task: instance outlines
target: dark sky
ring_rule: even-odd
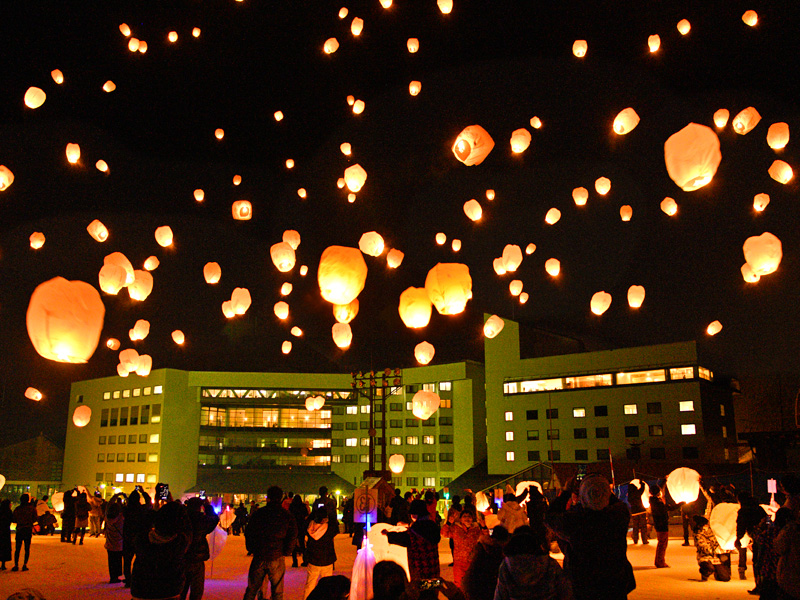
[[[286,2],[188,2],[13,2],[0,24],[0,160],[17,178],[0,197],[0,385],[0,444],[44,433],[63,440],[70,381],[115,374],[118,356],[101,345],[87,365],[64,365],[38,357],[25,332],[25,310],[34,287],[56,275],[96,284],[104,255],[122,250],[138,269],[150,254],[160,258],[153,293],[144,303],[103,295],[106,317],[102,340],[114,336],[131,348],[127,332],[140,317],[151,321],[151,334],[134,347],[153,356],[154,368],[327,372],[414,365],[413,346],[424,339],[436,346],[436,362],[482,357],[481,316],[486,311],[549,331],[601,340],[609,347],[698,339],[708,364],[723,376],[798,370],[798,183],[776,184],[766,171],[776,157],[800,169],[796,139],[775,153],[765,142],[768,125],[781,120],[800,133],[799,13],[794,3],[694,2],[507,2],[455,0],[453,13],[442,16],[434,0],[398,1],[387,11],[376,0],[335,3],[317,0]],[[369,274],[350,350],[342,353],[331,342],[332,314],[316,286],[316,267],[323,248],[333,244],[356,246],[361,234],[375,229],[406,256],[400,270],[387,270],[384,259],[368,258]],[[663,141],[690,122],[712,125],[712,113],[724,106],[734,115],[748,106],[756,106],[763,119],[747,136],[719,131],[723,160],[712,183],[696,192],[683,192],[669,178],[663,163]],[[397,316],[397,299],[406,286],[423,286],[426,272],[438,262],[464,262],[471,269],[474,297],[462,316],[435,315],[425,331],[408,331]],[[745,284],[739,271],[744,240],[768,230],[783,240],[781,268],[755,285]],[[491,264],[507,243],[538,246],[517,271],[531,299],[522,307],[508,294],[509,276],[495,276]],[[472,123],[486,128],[497,145],[483,164],[466,168],[449,151],[458,132]],[[278,274],[268,255],[285,228],[301,232],[298,263],[310,266],[308,276]],[[254,301],[246,316],[227,322],[219,307],[235,287],[249,287]],[[368,181],[352,205],[335,182],[353,162],[367,169]],[[630,105],[642,117],[639,126],[625,137],[611,133],[613,116]],[[293,282],[290,323],[278,322],[271,311],[284,281]],[[532,132],[532,145],[522,156],[510,153],[510,133],[523,126]],[[601,318],[589,313],[589,299],[600,289],[613,294],[613,304]],[[146,54],[132,54],[118,28],[124,22],[149,46]],[[253,202],[253,221],[233,222],[229,206],[240,198]],[[223,279],[215,288],[204,284],[201,267],[212,259],[222,265]],[[23,96],[30,85],[44,89],[48,100],[36,111],[24,107]],[[627,307],[626,291],[633,283],[646,287],[645,305],[636,312]],[[472,197],[482,202],[485,218],[478,224],[467,221],[461,205]],[[84,230],[95,217],[107,224],[111,238],[99,245]],[[307,332],[287,357],[279,349],[293,324]],[[159,225],[171,225],[176,245],[165,251],[152,236]],[[68,141],[81,144],[82,162],[69,166],[63,152]],[[579,185],[591,190],[587,207],[575,207],[570,192]],[[669,219],[658,207],[665,195],[676,199],[680,213]],[[562,260],[562,275],[554,281],[543,270],[550,256]],[[762,214],[753,212],[752,196],[764,191],[772,201]],[[601,198],[592,188],[600,175],[612,180],[612,192]],[[367,103],[363,114],[354,117],[345,100],[351,94]],[[590,49],[583,60],[571,54],[573,40],[586,38]],[[40,388],[46,398],[37,405],[22,397],[27,386]],[[45,246],[34,252],[27,241],[33,231],[45,232]],[[751,7],[760,14],[759,25],[748,28],[740,17]],[[655,55],[647,51],[647,37],[659,33],[663,48]],[[331,36],[341,43],[335,55],[323,55],[322,43]],[[561,221],[550,227],[543,219],[551,206],[562,211]],[[188,338],[182,349],[170,341],[170,331],[180,328]],[[349,33],[354,15],[366,21],[359,39]],[[691,34],[682,37],[674,26],[684,17],[692,23]],[[710,339],[703,330],[717,318],[725,328]],[[633,220],[621,223],[619,207],[633,206]],[[419,97],[407,94],[410,80],[423,82]],[[408,37],[420,38],[420,52],[407,52]],[[111,166],[107,176],[93,167],[101,157]],[[65,83],[56,86],[49,72],[59,68]],[[195,187],[206,190],[202,205],[191,197]],[[449,250],[452,237],[464,242],[460,254]],[[350,159],[338,150],[343,141],[354,146]],[[448,234],[447,246],[434,245],[439,231]],[[536,114],[545,125],[534,131],[528,121]],[[100,89],[108,79],[118,86],[111,94]],[[488,187],[497,191],[493,203],[484,198]],[[342,5],[350,10],[346,20],[336,17]]]

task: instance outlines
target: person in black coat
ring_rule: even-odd
[[[303,561],[302,566],[307,566],[307,560],[305,556],[305,543],[306,521],[309,515],[308,508],[301,498],[300,494],[295,494],[289,507],[289,511],[295,519],[298,531],[297,543],[292,553],[293,567],[298,567],[298,554],[303,555]]]
[[[61,535],[61,542],[67,543],[71,543],[76,520],[76,505],[79,491],[75,488],[72,490],[63,493],[63,503],[64,507],[61,516],[62,520]]]
[[[0,503],[0,570],[6,570],[6,562],[12,560],[11,530],[10,530],[12,519],[11,502],[7,498]]]
[[[747,559],[747,545],[743,546],[741,543],[742,538],[747,534],[753,541],[752,551],[754,564],[758,563],[758,557],[759,547],[755,540],[755,532],[756,528],[760,522],[767,514],[766,512],[749,493],[745,491],[741,491],[738,496],[740,507],[737,516],[736,539],[735,546],[738,551],[738,569],[740,581],[746,579]],[[758,586],[758,578],[756,578],[756,586]]]
[[[650,505],[657,541],[657,545],[655,557],[655,566],[658,568],[667,568],[665,557],[668,544],[669,528],[669,514],[668,509],[662,499],[663,492],[658,487],[653,490],[655,492],[650,499]]]
[[[338,532],[338,525],[330,523],[326,507],[320,506],[315,508],[305,527],[308,535],[304,557],[307,567],[307,575],[303,599],[306,600],[321,578],[332,576],[335,562],[337,558],[334,545],[334,538]]]
[[[186,576],[183,588],[180,595],[180,600],[185,600],[188,593],[190,600],[200,600],[204,592],[205,570],[205,563],[210,557],[210,550],[206,536],[215,530],[220,520],[210,503],[198,497],[193,497],[186,501],[186,508],[191,525],[192,535],[191,543],[186,555]]]
[[[643,544],[649,544],[649,538],[647,528],[647,515],[642,498],[646,483],[640,482],[640,487],[631,482],[627,484],[627,502],[631,515],[632,540],[634,544],[637,544],[640,536]]]
[[[130,495],[124,510],[123,547],[123,569],[125,580],[125,587],[131,587],[132,564],[136,551],[136,538],[142,530],[149,530],[150,524],[149,516],[152,511],[152,501],[149,494],[140,489],[135,489]]]
[[[504,559],[504,548],[510,537],[508,532],[501,524],[492,528],[491,535],[484,532],[472,552],[469,565],[462,580],[462,588],[468,600],[493,600],[500,567]]]

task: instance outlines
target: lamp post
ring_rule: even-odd
[[[379,374],[374,371],[352,373],[352,380],[351,385],[356,395],[365,398],[369,403],[369,425],[368,470],[364,473],[364,477],[378,476],[390,481],[391,475],[387,468],[386,435],[386,400],[396,388],[402,386],[402,370],[398,368],[387,368]],[[375,399],[380,397],[381,415],[381,449],[380,470],[376,469],[375,444],[377,433],[375,426]]]

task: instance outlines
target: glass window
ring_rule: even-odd
[[[149,423],[150,405],[142,405],[140,412],[140,424],[144,425]]]
[[[367,430],[369,429],[369,422],[367,421],[361,421],[359,427],[360,425],[360,429]],[[376,427],[378,427],[377,424]]]
[[[118,443],[121,444],[125,444],[126,442],[126,436],[124,435],[119,435],[118,438]]]
[[[352,415],[358,414],[358,406],[347,406],[346,409],[346,414],[354,414]]]
[[[406,485],[410,487],[417,486],[418,484],[418,478],[416,477],[407,477],[406,480]]]
[[[594,387],[601,386],[609,386],[613,385],[613,378],[612,374],[601,374],[599,375],[593,375],[573,377],[569,377],[565,378],[566,386],[567,389]]]
[[[117,436],[109,436],[108,439],[108,443],[109,445],[113,445],[117,443],[116,442]]]
[[[127,462],[135,462],[136,460],[136,453],[128,453],[127,456]]]
[[[538,410],[526,410],[526,419],[529,420],[538,420]]]
[[[389,427],[392,428],[400,428],[404,425],[403,424],[401,419],[393,419],[389,421]]]
[[[609,450],[607,449],[597,449],[596,452],[596,459],[599,461],[604,461],[609,459]]]
[[[618,373],[616,379],[617,385],[640,384],[658,382],[662,382],[666,380],[666,374],[664,369],[657,369],[655,370],[651,370],[631,372],[622,372]]]
[[[406,460],[406,462],[419,462],[419,457],[417,453],[407,453],[405,454]]]
[[[106,457],[106,461],[109,462],[114,462],[115,460],[115,456],[117,456],[113,453],[107,453]]]
[[[413,402],[411,401],[407,401],[406,404],[406,410],[411,411],[413,410]]]
[[[152,407],[152,412],[150,422],[154,424],[161,422],[161,404],[153,404]]]
[[[666,455],[665,448],[661,447],[650,447],[650,458],[656,460],[662,460],[666,459]]]
[[[150,387],[145,387],[144,390],[144,395],[147,396],[151,395],[152,391],[152,388]]]
[[[347,454],[349,455],[345,455],[345,463],[356,463],[358,458],[357,455],[351,455]]]
[[[539,430],[527,430],[527,440],[539,440]]]
[[[594,416],[597,417],[604,417],[608,416],[608,407],[605,405],[598,405],[594,407]]]
[[[559,390],[564,388],[563,381],[560,377],[554,379],[550,379],[527,381],[520,382],[520,389],[522,393],[528,393],[555,390]]]
[[[573,408],[573,417],[578,418],[583,418],[586,416],[586,412],[585,408]]]
[[[369,414],[370,412],[370,407],[367,403],[367,405],[362,405],[359,407],[361,415],[362,414]]]
[[[536,461],[536,462],[540,461],[540,452],[537,450],[528,450],[527,454],[528,460],[529,461]]]
[[[133,397],[140,397],[141,395],[141,388],[134,388],[133,391]]]
[[[453,418],[449,416],[445,417],[446,416],[441,416],[443,417],[439,417],[439,425],[442,426],[452,426],[453,424]]]
[[[345,423],[345,426],[347,430],[357,430],[358,428],[358,423],[354,421],[353,422],[349,422]]]
[[[433,416],[428,419],[423,421],[422,422],[422,426],[425,427],[435,426],[436,424],[436,418],[437,417]]]
[[[439,456],[439,461],[442,462],[453,462],[453,453],[440,453]]]
[[[135,444],[137,440],[137,438],[136,434],[130,434],[128,437],[128,443],[131,444]]]
[[[427,435],[423,436],[423,444],[426,445],[431,445],[435,444],[435,436],[431,435]]]
[[[684,435],[695,435],[696,433],[696,428],[695,424],[682,424],[681,427],[681,434]]]
[[[699,452],[697,447],[683,447],[682,451],[684,459],[695,459],[699,458]]]
[[[728,437],[727,432],[727,428],[726,426],[722,426],[722,436],[723,438],[727,438]]]
[[[156,483],[157,481],[157,475],[155,474],[147,474],[146,479],[148,484],[149,483]]]
[[[575,460],[578,461],[588,461],[588,450],[586,449],[576,449],[575,452]]]
[[[698,367],[698,371],[699,377],[706,380],[711,381],[713,380],[713,372],[712,372],[706,368],[702,367]]]
[[[333,454],[331,458],[332,459],[332,463],[340,463],[342,462],[342,458],[341,455],[335,454]]]
[[[559,434],[559,430],[557,429],[551,429],[547,431],[547,439],[550,440],[556,440],[560,439]]]
[[[552,409],[545,409],[545,418],[548,419],[558,419],[558,411],[557,407]]]
[[[647,402],[647,414],[662,414],[662,409],[661,402]]]
[[[122,473],[116,473],[115,476],[115,482],[120,483],[124,483],[124,474]],[[119,392],[114,392],[117,393]]]
[[[390,411],[402,411],[402,403],[390,403],[389,405]]]
[[[725,408],[724,404],[720,404],[720,415],[724,417],[725,415]]]
[[[548,460],[551,461],[560,461],[560,450],[548,450]]]
[[[115,399],[119,399],[120,397],[120,391],[114,391],[113,394],[113,398]]]
[[[663,426],[661,425],[650,425],[649,428],[649,435],[652,436],[663,436]]]
[[[624,414],[629,415],[633,415],[638,414],[638,408],[636,404],[625,404],[624,407]]]
[[[625,426],[624,430],[625,432],[625,437],[634,438],[639,437],[639,427],[637,426]]]
[[[504,414],[505,421],[513,421],[513,416],[514,418],[513,411],[506,411]]]
[[[103,393],[103,400],[107,400],[111,399],[111,393],[107,391]]]
[[[126,390],[128,389],[124,390],[123,391],[123,395],[122,393],[123,398],[129,398],[130,396],[130,390]]]
[[[357,438],[346,438],[345,443],[346,446],[353,447],[357,446],[358,441]]]
[[[692,379],[694,376],[693,367],[689,366],[687,367],[670,368],[669,371],[671,380]]]
[[[607,427],[597,427],[596,430],[596,438],[609,438],[609,428]]]
[[[434,453],[423,453],[422,456],[422,462],[436,462],[436,454]]]
[[[139,406],[133,406],[131,407],[130,408],[130,425],[138,425]],[[203,423],[201,422],[201,424],[205,424]]]
[[[110,412],[110,415],[109,426],[113,427],[118,425],[118,417],[119,409],[117,408],[112,408]]]
[[[452,479],[451,477],[440,477],[440,487],[447,487],[451,483]]]
[[[97,456],[97,462],[105,462],[105,454],[103,453],[99,453]]]
[[[101,446],[102,445],[106,444],[106,436],[99,436],[98,442]]]
[[[439,443],[442,444],[452,444],[453,442],[453,435],[445,434],[440,434],[439,437]]]
[[[407,418],[406,421],[406,427],[416,427],[420,425],[420,423],[418,419],[414,418]]]
[[[574,430],[574,439],[586,439],[587,437],[587,429],[585,428],[577,428],[575,429]]]
[[[402,438],[400,437],[391,437],[390,440],[390,445],[393,446],[398,446],[402,445]]]
[[[360,438],[360,445],[363,446],[369,446],[370,444],[370,438],[366,437],[368,438]]]
[[[513,462],[515,459],[515,452],[513,451],[507,451],[506,454],[506,461],[509,462]]]
[[[158,462],[158,454],[156,453],[151,453],[149,454],[148,455],[148,462],[153,463]]]
[[[452,389],[452,382],[450,381],[443,381],[439,383],[439,390],[442,391],[451,391]]]
[[[514,439],[514,432],[512,431],[506,431],[505,434],[505,440],[508,441],[513,441]]]
[[[504,394],[514,394],[518,393],[518,386],[517,382],[505,382],[503,390]]]
[[[145,474],[141,473],[140,473],[136,475],[136,483],[145,483]]]
[[[435,477],[424,477],[423,480],[423,486],[426,487],[433,487],[436,485],[436,481]]]
[[[146,443],[148,438],[148,435],[146,434],[139,434],[138,438],[138,442],[141,443]]]
[[[679,406],[680,413],[681,412],[689,412],[694,411],[694,402],[690,400],[686,401],[680,401]]]
[[[149,439],[149,443],[154,444],[155,444],[159,443],[160,439],[160,434],[156,433],[152,434],[150,434]]]
[[[125,460],[125,453],[117,453],[116,457],[116,461],[119,462],[124,462]]]
[[[154,388],[153,393],[156,394],[161,394],[163,391],[163,386],[161,385],[155,385]]]
[[[425,391],[431,392],[435,392],[436,388],[436,384],[434,383],[423,383],[422,386],[422,390]]]
[[[127,426],[128,422],[128,407],[122,407],[120,410],[120,426]]]
[[[419,437],[417,436],[407,436],[406,439],[406,444],[411,445],[418,445],[419,443]]]

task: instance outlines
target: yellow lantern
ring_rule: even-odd
[[[299,270],[299,274],[302,276],[306,276],[306,275],[308,271],[308,267],[305,265],[301,265],[300,269]]]
[[[330,246],[322,253],[318,269],[318,283],[322,297],[327,301],[333,304],[348,304],[357,297],[364,287],[367,275],[367,266],[360,250],[354,248],[339,246]]]
[[[508,244],[504,247],[502,255],[503,265],[506,272],[515,272],[521,264],[523,259],[522,253],[520,247],[516,245]]]
[[[172,338],[174,342],[178,345],[183,345],[185,341],[185,337],[184,333],[180,330],[174,330],[171,335]]]
[[[706,331],[708,335],[713,336],[720,332],[722,329],[722,324],[717,320],[716,320],[709,324]]]
[[[352,152],[352,148],[350,143],[345,142],[340,145],[340,151],[346,156],[350,156]]]
[[[75,426],[80,428],[86,426],[90,422],[92,413],[91,408],[87,405],[83,404],[75,408],[73,413],[72,420]],[[55,501],[54,503],[54,509],[55,507]]]
[[[597,193],[601,195],[605,195],[609,192],[611,187],[611,183],[609,179],[605,177],[599,177],[595,182],[595,189]]]
[[[109,80],[105,82],[103,86],[103,90],[108,93],[113,92],[116,88],[116,86],[113,81]]]
[[[232,215],[234,220],[250,220],[252,217],[252,206],[250,202],[246,200],[237,200],[232,205]]]
[[[236,186],[240,185],[242,181],[242,177],[238,174],[234,176],[232,182],[234,186]]]
[[[203,273],[205,281],[209,284],[214,284],[218,283],[221,277],[221,268],[219,264],[215,262],[209,262],[204,266]]]
[[[464,203],[463,208],[464,212],[469,219],[473,221],[479,221],[482,217],[482,208],[480,204],[474,198]]]
[[[125,269],[119,265],[115,264],[105,264],[99,272],[98,277],[100,289],[105,293],[115,295],[124,287],[127,285],[127,273]]]
[[[592,312],[598,316],[603,314],[610,306],[612,299],[611,295],[603,291],[601,291],[594,294],[591,300],[590,307]]]
[[[339,47],[338,39],[332,37],[328,39],[324,42],[323,49],[326,54],[331,54],[337,51]]]
[[[0,191],[4,191],[12,184],[14,180],[14,176],[12,171],[7,167],[3,165],[0,165]]]
[[[357,100],[353,103],[352,108],[352,112],[355,114],[362,114],[365,108],[365,102],[362,100]]]
[[[501,276],[506,274],[506,270],[504,261],[502,257],[500,257],[493,260],[493,268],[497,275]]]
[[[24,393],[25,397],[34,401],[41,401],[43,397],[42,393],[37,389],[32,387],[28,387]]]
[[[285,320],[289,315],[289,304],[283,301],[279,301],[274,305],[273,310],[275,315],[281,320]]]
[[[454,253],[455,252],[459,252],[462,246],[462,243],[460,239],[453,239],[451,243],[451,247]]]
[[[128,43],[128,47],[129,51],[134,52],[138,51],[139,50],[140,42],[137,38],[132,37],[129,41]]]
[[[372,232],[364,233],[359,240],[359,248],[364,254],[375,257],[379,257],[384,251],[384,241],[381,235],[373,231]]]
[[[542,126],[542,122],[540,118],[537,116],[535,116],[530,119],[530,125],[535,129],[540,129]]]
[[[132,300],[143,301],[149,296],[152,291],[153,285],[153,277],[147,270],[134,270],[134,282],[128,285],[128,291],[129,295]]]
[[[64,80],[64,78],[63,73],[58,69],[53,69],[55,70],[51,71],[51,76],[56,84],[62,84]]]
[[[548,210],[545,219],[546,223],[552,225],[559,221],[561,217],[561,212],[556,208],[552,208]]]
[[[66,147],[66,156],[69,163],[73,164],[77,163],[80,158],[80,148],[79,144],[75,143],[68,143]]]
[[[123,23],[119,26],[119,29],[123,36],[128,37],[131,35],[131,30],[130,28],[127,24]]]
[[[485,129],[478,125],[472,125],[465,128],[457,137],[452,148],[452,152],[459,161],[468,166],[478,165],[482,163],[494,147],[494,141]]]
[[[622,110],[614,119],[613,128],[614,132],[619,135],[624,135],[630,132],[639,124],[640,118],[633,108],[629,107]]]
[[[137,320],[134,326],[129,332],[129,336],[132,341],[143,340],[149,335],[150,329],[150,325],[149,321],[142,319]]]
[[[686,35],[690,32],[691,28],[690,22],[687,19],[683,19],[678,22],[677,27],[678,30],[681,35]]]
[[[251,296],[247,288],[235,288],[232,293],[231,298],[231,305],[236,315],[244,315],[251,305]]]
[[[509,290],[512,296],[516,297],[519,296],[522,291],[523,287],[523,282],[520,280],[512,280],[509,285]]]
[[[290,331],[291,335],[295,336],[296,337],[300,337],[304,334],[303,333],[302,329],[296,326],[293,326]]]
[[[144,269],[148,271],[152,271],[156,269],[160,264],[158,258],[154,256],[149,256],[145,261],[143,265]]]
[[[280,293],[282,296],[286,296],[290,294],[291,293],[293,289],[293,285],[289,282],[284,282],[281,287],[280,289]]]
[[[203,202],[205,195],[203,190],[198,188],[199,189],[194,190],[194,197],[195,201],[199,202]]]
[[[408,287],[400,296],[398,310],[400,316],[405,326],[412,329],[416,329],[426,327],[430,320],[432,312],[432,306],[431,301],[425,288]]]
[[[105,161],[101,159],[95,163],[95,167],[100,171],[104,173],[106,173],[109,171],[109,167],[106,161]]]
[[[100,220],[95,219],[87,226],[87,230],[92,238],[99,242],[103,242],[107,240],[108,236],[108,231],[104,224]]]
[[[292,342],[288,340],[286,340],[282,342],[281,348],[281,352],[286,355],[287,355],[291,352],[292,348]]]
[[[348,323],[356,317],[358,313],[360,304],[357,298],[348,304],[344,305],[333,305],[333,315],[337,322],[342,323]]]
[[[351,23],[351,32],[353,36],[358,37],[362,33],[364,21],[361,18],[355,17]]]
[[[285,165],[287,169],[292,169],[295,165],[295,161],[292,159],[288,159],[285,161]]]
[[[45,92],[41,89],[37,87],[31,87],[25,92],[24,101],[25,105],[32,109],[37,109],[45,102],[46,96]]]
[[[118,339],[114,338],[109,338],[106,342],[106,344],[107,348],[113,351],[119,349],[120,345],[120,341]]]
[[[346,7],[342,7],[339,12],[337,16],[341,19],[347,18],[346,17],[349,11],[348,10]]]
[[[716,172],[721,160],[720,143],[716,133],[708,127],[695,123],[691,123],[668,138],[664,145],[665,164],[670,178],[684,191],[694,191],[708,184],[712,179]]]
[[[747,239],[743,245],[743,251],[745,260],[752,268],[754,272],[761,276],[773,273],[777,270],[782,258],[782,245],[780,240],[774,235],[767,231],[759,236],[753,236]]]
[[[337,323],[332,326],[332,338],[337,347],[341,349],[347,349],[351,345],[352,339],[352,332],[349,324],[345,323]]]
[[[155,238],[158,244],[163,247],[168,247],[172,245],[173,241],[173,232],[169,226],[160,226],[155,231]]]
[[[115,252],[104,257],[104,265],[110,264],[122,267],[126,272],[126,279],[124,285],[128,285],[134,281],[135,277],[134,270],[129,260],[120,252]]]
[[[550,276],[555,277],[560,274],[560,260],[553,258],[549,258],[545,263],[545,270]]]
[[[770,167],[768,171],[771,178],[782,184],[787,184],[793,177],[793,171],[790,165],[781,160],[775,160]]]
[[[753,10],[747,10],[742,16],[743,22],[747,25],[753,27],[758,23],[758,17],[757,13]]]
[[[526,255],[530,255],[534,253],[536,249],[536,245],[532,243],[530,243],[526,246],[525,253]]]
[[[579,187],[574,189],[572,193],[572,197],[574,201],[577,206],[583,206],[587,203],[588,197],[588,190],[583,187]]]
[[[147,42],[143,40],[139,40],[139,42],[138,51],[143,54],[147,52],[148,46]]]
[[[770,199],[769,195],[763,193],[755,195],[753,205],[754,209],[759,212],[763,211],[769,203]]]
[[[348,189],[352,192],[359,192],[363,186],[367,178],[367,172],[360,165],[356,164],[345,169],[344,174],[344,179]]]
[[[442,245],[446,242],[447,238],[445,234],[441,232],[438,232],[435,237],[435,241],[437,245]]]
[[[523,127],[512,132],[510,143],[512,152],[517,154],[525,151],[530,146],[531,140],[531,135],[529,131]]]
[[[222,310],[224,316],[229,319],[235,317],[236,313],[234,309],[230,300],[228,300],[223,302],[221,306]]]
[[[438,409],[440,405],[440,397],[434,392],[418,390],[412,399],[412,414],[416,417],[422,420],[426,420],[432,416]]]
[[[152,356],[146,355],[139,355],[139,360],[135,370],[136,374],[142,377],[146,377],[150,374],[152,367]]]
[[[296,250],[299,246],[301,239],[299,232],[295,230],[285,230],[282,236],[282,241],[290,245],[293,250]]]
[[[645,290],[643,286],[635,285],[631,285],[628,291],[628,303],[631,308],[640,308],[643,302],[645,295]]]
[[[198,38],[201,34],[201,29],[198,27],[194,27],[192,30],[192,36],[196,38]]]
[[[32,295],[26,312],[26,324],[29,337],[36,351],[43,357],[57,362],[86,363],[97,347],[104,320],[105,308],[97,290],[89,284],[81,281],[69,281],[59,276],[37,286]]]
[[[421,83],[422,82],[414,80],[416,81],[411,81],[409,85],[409,93],[411,96],[415,96],[419,94],[421,90]]]
[[[524,293],[520,294],[519,299],[520,304],[525,304],[528,300],[530,295],[526,292],[522,292]]]
[[[721,129],[725,127],[728,121],[730,114],[728,110],[723,108],[718,110],[714,113],[713,118],[715,124],[717,128]]]
[[[442,14],[450,14],[453,8],[453,0],[437,0],[437,4]]]
[[[45,241],[45,237],[43,233],[39,232],[34,232],[29,239],[31,249],[40,249],[44,245]]]
[[[401,454],[394,454],[389,457],[388,465],[393,474],[399,474],[403,471],[405,463],[405,457]]]
[[[503,319],[496,315],[491,315],[486,321],[484,325],[483,330],[484,336],[488,339],[492,339],[498,335],[502,330],[504,326],[504,322]]]
[[[628,205],[623,205],[620,209],[620,216],[622,221],[627,222],[631,220],[632,216],[632,207]]]
[[[282,111],[276,111],[273,116],[276,121],[276,122],[280,122],[284,117]]]
[[[657,52],[660,48],[661,42],[660,36],[658,34],[649,36],[648,41],[648,47],[650,52],[653,53]]]
[[[722,502],[714,506],[709,517],[709,525],[720,547],[723,551],[730,552],[736,550],[736,544],[738,540],[737,529],[737,522],[740,505],[736,503],[726,502]]]
[[[347,198],[349,203],[354,203],[356,199],[356,194],[351,192],[351,193],[348,194]]]
[[[790,135],[788,123],[783,122],[777,122],[779,123],[774,123],[769,127],[767,135],[767,142],[770,148],[776,150],[783,149],[788,143]]]
[[[415,346],[414,355],[418,363],[422,365],[426,365],[430,363],[435,353],[435,349],[433,345],[425,341],[423,341]]]
[[[387,254],[387,264],[389,268],[398,268],[402,263],[405,254],[401,251],[396,249],[391,249]]]
[[[752,267],[746,262],[741,268],[741,273],[745,282],[750,283],[757,283],[760,279],[761,276],[757,273],[755,273]]]
[[[761,120],[761,116],[755,108],[751,106],[743,110],[734,117],[732,124],[734,131],[739,134],[744,135],[750,132]]]
[[[426,274],[425,289],[432,303],[440,314],[447,315],[459,314],[465,309],[467,301],[472,297],[472,280],[467,265],[456,263],[438,263]]]
[[[170,31],[168,35],[168,41],[172,43],[176,42],[178,38],[178,35],[176,31]]]
[[[409,53],[416,53],[419,49],[419,40],[416,38],[409,38],[407,42],[407,46]]]
[[[674,199],[669,197],[665,197],[660,204],[660,207],[663,212],[669,216],[673,216],[677,213],[678,207],[677,203]]]
[[[299,188],[297,192],[299,197],[304,200],[307,196],[307,192],[305,188]]]
[[[491,189],[487,189],[486,192],[486,196],[487,200],[492,201],[495,199],[495,190]]]
[[[575,56],[579,58],[583,58],[586,54],[588,47],[586,40],[576,40],[573,44],[572,51]]]
[[[223,139],[224,135],[224,130],[221,128],[217,128],[214,133],[216,139],[221,140]]]

